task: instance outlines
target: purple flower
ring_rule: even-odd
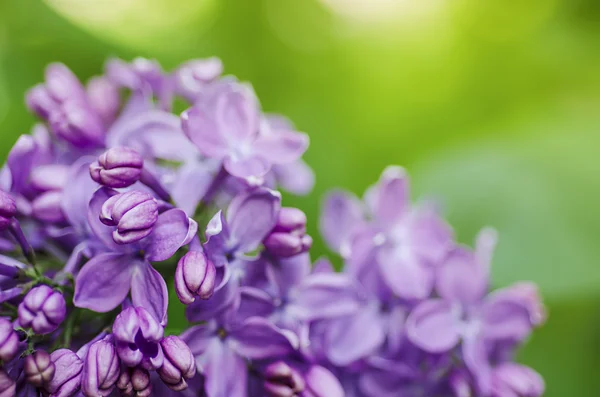
[[[71,396],[79,390],[81,382],[81,375],[83,363],[80,357],[75,353],[68,349],[58,349],[51,354],[50,358],[55,367],[55,374],[51,381],[45,386],[45,390],[50,394],[50,397],[66,397]]]
[[[4,370],[0,369],[0,395],[3,396],[10,397],[15,395],[16,387],[16,383]]]
[[[114,321],[113,331],[117,353],[124,364],[130,367],[134,367],[141,364],[147,370],[160,368],[163,364],[164,356],[160,343],[163,337],[164,331],[163,327],[148,311],[141,307],[129,307],[121,312]]]
[[[29,291],[18,308],[18,321],[21,326],[25,328],[31,327],[36,334],[47,334],[52,332],[57,329],[64,319],[66,315],[66,304],[62,294],[45,285],[41,285]]]
[[[84,363],[82,375],[81,388],[84,395],[89,397],[104,396],[110,395],[120,375],[120,361],[111,338],[106,338],[93,343],[89,348]]]
[[[300,210],[296,208],[291,208],[285,207],[280,209],[276,225],[269,235],[268,235],[263,243],[268,251],[275,256],[284,257],[290,257],[308,251],[312,245],[312,238],[306,234],[306,215]]]
[[[49,354],[45,351],[39,350],[34,353],[26,357],[24,361],[24,372],[27,382],[38,388],[44,387],[46,385],[53,379],[55,372],[55,365],[52,361]]]
[[[146,370],[138,366],[133,368],[123,368],[120,376],[117,382],[117,387],[123,396],[130,397],[149,397],[152,393],[152,385],[149,372]]]
[[[12,197],[7,193],[1,190],[0,191],[0,230],[6,229],[9,225],[12,218],[16,215],[17,211],[16,203]]]
[[[175,273],[175,287],[177,295],[182,303],[186,304],[190,304],[195,301],[196,295],[201,299],[209,299],[213,294],[215,286],[216,276],[216,269],[214,265],[206,256],[203,251],[188,251],[179,261]]]
[[[126,297],[130,290],[133,304],[145,308],[161,322],[165,323],[168,300],[168,293],[166,283],[160,274],[150,266],[150,261],[163,261],[170,258],[180,247],[189,243],[195,236],[197,229],[196,222],[188,218],[184,212],[178,209],[167,210],[159,215],[149,235],[136,243],[132,244],[116,244],[113,240],[113,229],[100,222],[99,215],[104,205],[115,193],[105,188],[97,191],[91,200],[88,215],[89,224],[95,235],[104,245],[105,249],[87,262],[77,276],[75,287],[74,305],[100,312],[107,312],[118,306]],[[128,213],[121,217],[122,212],[117,212],[113,209],[111,216],[121,220],[126,220]],[[118,209],[127,207],[118,205],[114,205]],[[133,223],[140,222],[134,218]]]
[[[157,371],[160,377],[169,388],[175,391],[185,390],[188,386],[186,381],[194,377],[196,373],[196,363],[193,355],[186,343],[176,336],[168,336],[160,342],[165,359],[162,366]]]
[[[156,199],[146,192],[136,190],[124,193],[115,195],[106,200],[102,207],[100,219],[106,226],[117,226],[113,233],[113,240],[118,244],[128,244],[136,242],[147,236],[151,233],[158,218],[158,203]]]
[[[12,360],[15,356],[18,350],[19,344],[19,338],[16,332],[14,331],[12,323],[6,318],[1,317],[0,320],[0,359],[4,362],[8,362]]]
[[[223,65],[220,59],[213,57],[212,58],[191,60],[183,64],[175,71],[174,76],[175,89],[176,93],[182,96],[193,103],[207,89],[207,85],[219,78],[223,70]]]
[[[272,164],[291,163],[300,157],[309,145],[307,136],[294,132],[279,133],[274,135],[264,135],[260,133],[260,110],[258,102],[251,88],[233,81],[216,82],[208,97],[197,101],[195,105],[182,114],[182,125],[185,133],[203,155],[222,161],[225,168],[231,175],[251,180],[263,177],[269,170]]]
[[[90,174],[93,180],[102,185],[113,188],[122,188],[130,186],[136,182],[140,177],[143,167],[143,159],[138,152],[133,149],[124,147],[116,147],[110,149],[101,155],[98,160],[90,165]]]
[[[494,368],[492,378],[492,397],[539,397],[543,395],[545,387],[544,381],[538,373],[531,369],[522,365],[511,363],[504,363]]]

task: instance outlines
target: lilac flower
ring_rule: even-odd
[[[4,362],[8,362],[12,360],[17,353],[18,349],[19,339],[17,333],[14,331],[13,326],[9,320],[9,319],[1,317],[0,320],[0,359]]]
[[[117,352],[122,362],[129,367],[134,367],[141,364],[147,370],[160,368],[163,364],[164,356],[160,343],[163,337],[164,330],[163,327],[148,311],[141,307],[129,307],[121,312],[114,321],[113,330]]]
[[[142,306],[161,322],[166,321],[166,313],[168,298],[166,283],[160,274],[152,268],[149,261],[162,261],[168,259],[182,246],[189,243],[196,233],[197,227],[196,222],[188,218],[183,211],[174,208],[159,214],[150,234],[135,244],[118,245],[113,241],[114,231],[100,222],[99,217],[103,205],[115,194],[107,189],[100,189],[93,196],[88,214],[90,226],[97,238],[103,242],[106,250],[92,258],[82,269],[76,278],[74,305],[101,312],[111,311],[124,300],[130,290],[134,306]]]
[[[113,233],[113,240],[118,244],[128,244],[137,242],[146,237],[151,233],[158,218],[158,203],[156,199],[149,194],[142,191],[135,190],[124,193],[115,195],[109,198],[104,202],[100,216],[100,220],[107,226],[117,226]]]
[[[85,357],[82,375],[81,388],[84,395],[89,397],[104,396],[110,395],[115,386],[120,374],[120,361],[111,338],[105,338],[94,343],[90,346]]]
[[[62,294],[45,285],[41,285],[28,292],[23,301],[18,308],[18,321],[21,326],[25,328],[31,327],[36,334],[47,334],[52,332],[57,329],[64,319],[66,315],[66,305],[65,300]]]
[[[216,269],[214,265],[206,256],[203,251],[190,251],[179,260],[175,273],[175,287],[177,295],[182,303],[189,304],[195,301],[196,296],[205,300],[210,298],[213,294],[215,286],[216,274]]]
[[[102,185],[113,188],[122,188],[130,186],[136,182],[141,176],[143,165],[143,159],[138,152],[132,149],[124,147],[116,147],[110,149],[99,157],[97,162],[92,163],[90,167],[90,174],[93,180]]]
[[[27,382],[39,388],[40,388],[49,383],[54,378],[55,370],[55,365],[51,360],[50,355],[46,352],[42,350],[39,350],[34,353],[26,357],[24,361],[24,371]]]
[[[79,390],[81,382],[81,375],[83,363],[80,357],[75,353],[68,349],[58,349],[51,354],[50,358],[55,367],[55,374],[51,381],[44,387],[51,397],[65,397],[74,395]]]
[[[123,396],[132,397],[149,397],[152,393],[152,385],[149,372],[146,370],[138,366],[133,368],[123,368],[120,376],[117,382],[117,387]]]
[[[191,102],[195,102],[196,99],[200,97],[207,88],[208,84],[216,80],[221,74],[223,70],[223,66],[221,60],[215,57],[210,58],[191,60],[181,65],[174,73],[174,81],[176,93],[182,96]]]
[[[290,257],[308,251],[312,245],[312,238],[306,234],[306,215],[299,209],[286,207],[281,209],[275,227],[267,237],[264,242],[265,247],[271,254],[281,257]]]
[[[308,138],[304,135],[293,132],[289,132],[272,135],[263,135],[259,134],[260,120],[260,111],[257,99],[250,88],[235,82],[230,81],[216,86],[207,100],[200,100],[191,108],[182,114],[182,124],[184,132],[197,147],[203,155],[223,161],[224,167],[231,175],[252,180],[264,176],[274,164],[291,163],[300,157],[307,148]]]
[[[163,364],[157,371],[160,377],[169,388],[176,391],[184,390],[188,387],[186,381],[194,377],[196,373],[196,364],[194,356],[187,345],[178,336],[168,336],[161,341],[160,345],[163,351],[165,358]]]

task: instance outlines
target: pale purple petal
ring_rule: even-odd
[[[144,244],[146,256],[150,261],[162,261],[169,258],[181,247],[189,243],[196,234],[198,225],[195,221],[187,216],[184,211],[177,209],[171,209],[159,215],[158,219],[151,234],[144,240]]]
[[[480,265],[474,253],[463,247],[458,247],[450,253],[438,271],[437,282],[437,291],[441,297],[449,301],[455,302],[459,302],[464,305],[474,304],[483,298],[486,292],[488,284],[488,274],[487,269]]]
[[[292,332],[278,328],[265,318],[255,317],[246,320],[231,336],[232,340],[230,343],[233,349],[240,355],[253,359],[263,359],[284,356],[291,353],[299,347],[299,342],[297,336]]]
[[[489,395],[491,389],[492,375],[484,338],[483,338],[476,334],[468,335],[463,338],[462,347],[463,359],[467,367],[475,379],[478,389],[482,395]]]
[[[197,362],[198,368],[204,369],[205,380],[205,390],[208,397],[247,397],[247,367],[245,361],[225,345],[222,341],[215,339],[210,344],[205,355],[197,358]]]
[[[135,261],[129,257],[118,253],[104,253],[96,256],[86,263],[78,274],[75,284],[74,304],[78,307],[85,308],[99,312],[107,312],[117,307],[126,297],[129,291],[131,285],[131,281],[136,265]]]
[[[421,258],[425,259],[430,265],[439,265],[443,260],[451,249],[455,247],[452,229],[438,213],[436,209],[429,205],[423,205],[414,209],[409,215],[406,222],[406,239],[405,244],[409,245],[414,252]]]
[[[389,166],[384,170],[378,183],[368,191],[366,201],[370,204],[371,210],[378,224],[387,229],[401,220],[410,207],[410,187],[407,173],[403,168],[396,166]]]
[[[344,397],[345,395],[344,391],[338,379],[328,370],[322,366],[314,365],[305,373],[306,389],[302,396],[311,397]]]
[[[384,280],[390,289],[399,296],[406,299],[424,299],[428,297],[433,289],[435,278],[435,271],[433,267],[426,264],[404,245],[385,247],[380,250],[377,257],[377,261]]]
[[[133,305],[137,307],[142,307],[157,319],[162,325],[166,325],[167,318],[168,296],[168,291],[166,283],[162,276],[148,263],[139,263],[133,273],[133,277],[131,283],[131,296]]]
[[[229,156],[225,158],[224,166],[228,173],[234,176],[251,181],[264,176],[269,171],[271,164],[263,158],[255,154],[252,154],[244,157],[235,157]]]
[[[210,109],[204,108],[198,105],[191,108],[182,113],[181,118],[182,128],[185,134],[188,138],[197,148],[202,154],[210,158],[221,159],[227,155],[229,151],[229,147],[225,137],[221,135],[216,121],[210,113]]]
[[[29,135],[21,135],[9,153],[7,159],[7,165],[10,170],[12,183],[11,190],[13,192],[21,192],[26,188],[33,163],[36,159],[37,145],[33,137]]]
[[[92,157],[82,157],[73,164],[70,168],[65,187],[63,188],[69,193],[63,195],[62,204],[62,210],[70,224],[76,228],[80,233],[87,232],[89,227],[87,214],[91,199],[99,185],[90,178],[89,171],[89,166],[93,159]],[[99,212],[95,214],[96,221],[100,224],[98,220]],[[106,233],[109,234],[111,229],[104,227]]]
[[[180,337],[188,346],[194,355],[197,356],[205,355],[212,341],[220,339],[218,338],[216,326],[214,322],[195,326],[194,326],[186,330]]]
[[[488,296],[485,300],[481,312],[483,323],[485,337],[489,339],[499,340],[522,341],[531,333],[533,326],[530,315],[528,301],[521,299],[521,297],[503,293],[503,290],[498,290]]]
[[[205,232],[207,241],[204,245],[205,252],[210,259],[217,268],[224,267],[228,264],[228,260],[226,256],[228,248],[227,244],[230,239],[229,229],[222,211],[218,211],[209,222]]]
[[[273,164],[284,164],[291,163],[299,159],[304,153],[308,147],[309,143],[309,139],[307,135],[302,133],[283,131],[267,136],[261,136],[255,141],[253,146],[255,153]]]
[[[207,300],[196,299],[196,301],[186,307],[186,317],[189,321],[193,322],[208,321],[229,309],[238,305],[240,300],[239,289],[238,283],[234,282],[228,282],[220,289],[215,291],[215,292],[211,298]]]
[[[299,285],[302,281],[310,272],[310,257],[308,253],[303,253],[305,254],[296,255],[289,258],[283,258],[276,261],[269,261],[266,267],[267,278],[277,287],[280,296],[286,296],[291,289]]]
[[[406,324],[406,329],[407,335],[410,341],[427,352],[434,353],[443,353],[448,351],[457,345],[460,339],[457,317],[453,312],[451,305],[445,301],[437,299],[432,299],[421,303],[409,314]]]
[[[243,320],[253,316],[264,317],[269,317],[274,311],[276,307],[271,296],[266,292],[257,288],[244,286],[246,287],[240,287],[241,301],[237,316]]]
[[[250,139],[258,133],[259,121],[259,111],[257,102],[251,89],[243,85],[239,84],[230,89],[223,91],[216,100],[215,109],[215,118],[219,132],[229,144],[232,147]]]
[[[276,177],[277,182],[281,188],[291,193],[298,195],[306,195],[312,191],[315,183],[315,175],[313,170],[301,159],[291,163],[275,165],[271,168]]]
[[[214,174],[212,169],[204,164],[193,162],[184,165],[178,169],[175,180],[170,190],[172,198],[176,206],[186,212],[189,217],[193,216],[199,203],[205,195],[214,178]]]
[[[122,249],[113,239],[113,233],[114,228],[108,227],[100,221],[100,216],[102,212],[102,205],[110,198],[117,194],[117,192],[108,188],[102,187],[93,194],[88,206],[87,217],[89,226],[95,236],[108,248],[112,251],[117,252],[121,251]]]
[[[319,224],[319,229],[330,249],[339,252],[344,242],[346,242],[355,228],[363,223],[364,217],[364,213],[360,201],[353,195],[349,193],[341,191],[334,191],[327,195],[323,203]]]

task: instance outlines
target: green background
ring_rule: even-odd
[[[333,186],[340,186],[361,194],[388,163],[406,166],[413,179],[414,196],[439,197],[462,242],[470,242],[479,228],[490,224],[500,231],[500,243],[494,262],[493,281],[499,287],[524,278],[540,283],[551,318],[522,351],[522,360],[538,369],[546,379],[548,397],[596,397],[600,388],[600,308],[600,212],[597,208],[600,184],[600,2],[593,0],[58,0],[43,2],[28,0],[0,0],[0,160],[4,157],[19,134],[27,133],[34,120],[22,105],[25,90],[41,80],[44,66],[51,61],[63,61],[84,79],[101,72],[104,59],[112,54],[128,59],[138,55],[157,59],[168,69],[189,58],[219,55],[227,71],[253,83],[266,111],[284,113],[311,136],[311,146],[305,158],[317,173],[317,185],[310,197],[284,197],[285,204],[303,207],[312,221],[311,232],[315,235],[321,195]],[[326,252],[322,241],[316,238],[315,256]]]

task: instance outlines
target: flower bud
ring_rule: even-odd
[[[117,387],[123,396],[130,397],[147,397],[151,395],[152,391],[152,385],[149,372],[144,369],[139,367],[133,368],[124,368],[117,382]]]
[[[266,249],[273,255],[280,257],[290,257],[308,251],[312,245],[312,238],[306,234],[306,216],[300,209],[285,207],[280,210],[276,226],[263,242]]]
[[[113,332],[117,352],[121,360],[126,366],[133,367],[141,364],[145,369],[155,369],[162,366],[164,358],[163,352],[159,342],[163,339],[164,329],[159,323],[148,311],[141,307],[129,307],[121,312],[116,318],[113,325]]]
[[[50,355],[45,351],[39,350],[34,353],[26,357],[24,361],[24,373],[27,382],[38,388],[40,388],[49,383],[53,378],[55,374],[55,365],[51,360]]]
[[[15,201],[9,194],[1,190],[0,191],[0,230],[4,230],[8,227],[10,223],[12,218],[17,214],[17,209]]]
[[[190,251],[179,260],[175,274],[175,284],[176,292],[181,302],[185,304],[191,304],[197,295],[201,299],[208,299],[212,296],[215,286],[216,270],[215,266],[202,251]]]
[[[102,146],[104,139],[104,127],[98,115],[86,103],[73,100],[70,100],[62,104],[50,114],[49,123],[52,130],[57,137],[66,141],[79,148],[92,148]]]
[[[60,349],[55,351],[50,355],[50,359],[55,367],[55,374],[51,381],[46,384],[44,388],[50,395],[50,397],[61,397],[72,396],[80,388],[83,363],[77,354],[68,349]]]
[[[157,371],[161,379],[169,388],[175,391],[180,391],[187,388],[187,384],[186,380],[193,378],[196,373],[196,364],[195,359],[190,349],[185,342],[176,336],[168,336],[160,342],[165,358],[163,364]]]
[[[125,147],[116,147],[110,149],[101,155],[98,160],[90,165],[90,174],[93,180],[100,184],[113,188],[122,188],[130,186],[139,179],[142,172],[143,164],[143,159],[139,153],[133,149]]]
[[[264,375],[264,389],[267,397],[290,397],[299,396],[305,387],[305,382],[301,375],[296,370],[292,368],[286,363],[282,361],[278,361],[269,365],[265,370]]]
[[[83,394],[88,397],[107,396],[112,392],[120,374],[120,361],[113,343],[105,339],[92,343],[89,349],[85,359],[83,368],[81,386]]]
[[[102,208],[100,219],[104,224],[118,227],[113,233],[113,240],[118,244],[127,244],[136,242],[147,236],[151,233],[158,218],[158,203],[156,199],[146,192],[135,190],[113,196],[106,201]]]
[[[35,198],[32,203],[32,216],[38,220],[47,223],[62,223],[66,221],[64,213],[62,209],[63,195],[63,191],[50,191],[42,194]]]
[[[111,124],[115,119],[120,106],[120,96],[118,87],[107,78],[102,76],[103,77],[95,77],[89,80],[86,90],[90,105],[102,119],[105,124]]]
[[[16,386],[15,382],[4,370],[0,369],[0,396],[5,397],[11,397],[15,396],[16,390]]]
[[[25,328],[31,327],[36,334],[47,334],[52,332],[57,329],[64,319],[66,315],[66,304],[62,294],[46,285],[41,285],[29,291],[18,307],[18,321],[21,326]]]
[[[10,361],[14,358],[18,351],[19,339],[18,334],[13,330],[13,325],[9,319],[5,318],[0,318],[0,360],[6,363]]]

